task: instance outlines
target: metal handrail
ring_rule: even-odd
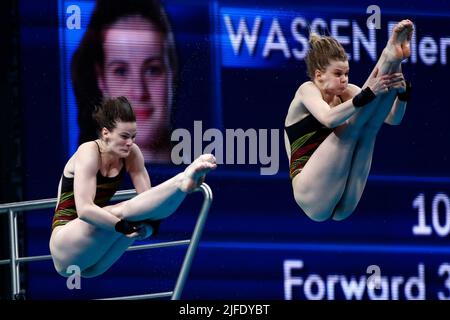
[[[200,188],[201,188],[206,199],[211,199],[211,201],[204,201],[202,207],[200,215],[198,217],[192,236],[191,241],[186,254],[186,257],[193,256],[197,248],[200,238],[200,236],[203,230],[206,219],[212,200],[212,192],[209,186],[203,183]],[[187,259],[185,258],[183,262],[181,270],[179,274],[171,300],[180,300],[181,292],[185,284],[192,263],[192,259]]]
[[[50,199],[45,199],[26,201],[0,204],[0,214],[6,213],[11,209],[15,211],[27,211],[43,209],[54,208],[58,198],[48,198]],[[132,196],[136,195],[136,191],[132,189],[126,190],[117,191],[111,200],[114,201],[126,200],[131,198]],[[200,188],[195,191],[199,191]]]
[[[154,293],[140,295],[108,298],[103,300],[113,300],[148,299],[166,297],[171,297],[172,300],[179,300],[184,287],[204,226],[212,200],[212,192],[209,186],[205,182],[193,192],[202,192],[204,198],[201,210],[196,223],[191,239],[156,243],[150,244],[131,246],[125,251],[132,251],[184,245],[189,245],[182,264],[175,286],[174,291]],[[13,300],[20,296],[20,263],[49,260],[52,259],[51,255],[46,255],[23,257],[19,257],[18,246],[17,212],[29,211],[43,209],[54,208],[57,202],[57,198],[46,199],[0,204],[0,214],[9,213],[10,251],[10,259],[0,260],[0,265],[6,264],[10,264],[12,289],[11,296]],[[124,190],[116,192],[111,201],[127,200],[136,194],[135,190]]]

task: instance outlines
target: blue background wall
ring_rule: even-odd
[[[376,31],[378,57],[388,38],[388,23],[408,18],[416,24],[415,58],[403,64],[404,75],[413,82],[414,92],[402,125],[395,127],[384,126],[378,136],[371,173],[364,195],[354,215],[342,222],[313,223],[300,210],[293,199],[288,173],[288,164],[280,133],[279,150],[280,168],[276,175],[260,176],[260,165],[223,164],[207,178],[215,198],[183,296],[190,299],[347,299],[351,298],[372,299],[378,297],[394,299],[421,297],[428,299],[450,298],[450,205],[448,200],[450,177],[447,83],[449,50],[450,32],[450,3],[446,1],[423,2],[419,1],[377,1],[381,11],[381,29]],[[338,35],[351,39],[344,47],[353,57],[354,47],[351,42],[357,25],[367,36],[366,9],[372,3],[347,1],[317,1],[312,4],[305,1],[186,1],[166,0],[165,4],[174,30],[180,61],[180,80],[176,103],[176,126],[192,130],[194,120],[202,120],[204,130],[213,127],[221,129],[282,129],[288,106],[298,86],[307,80],[304,61],[293,58],[291,50],[303,48],[291,32],[291,22],[298,16],[309,22],[322,17],[331,32],[331,25],[340,19],[350,26],[338,28]],[[59,24],[64,20],[66,2],[46,1],[21,1],[21,87],[24,116],[26,199],[55,198],[57,184],[65,162],[71,155],[70,139],[75,134],[69,114],[70,83],[65,64],[67,52]],[[105,274],[95,279],[82,279],[82,290],[67,290],[65,279],[58,276],[49,261],[28,264],[24,285],[29,299],[83,299],[171,290],[175,282],[184,248],[127,253]],[[189,238],[201,201],[201,195],[192,195],[179,211],[162,224],[161,236],[153,241]],[[27,213],[26,226],[27,255],[47,254],[52,211]],[[261,16],[262,23],[255,54],[251,56],[243,44],[239,55],[234,55],[224,21],[224,15],[229,15],[236,30],[240,18],[245,18],[250,30],[257,16]],[[261,56],[273,18],[278,19],[291,53],[290,59],[275,51],[266,59]],[[350,60],[350,82],[361,85],[376,63],[362,47],[360,60]],[[348,288],[365,282],[369,265],[379,265],[383,279],[383,289],[374,293],[363,286],[355,291]],[[185,168],[173,165],[162,166],[149,165],[152,182],[157,184]],[[425,224],[431,227],[431,235],[420,235],[412,229],[419,224],[419,208],[424,205]],[[425,44],[427,36],[436,42],[436,62],[428,64]],[[289,261],[304,267],[291,270],[292,277],[303,282],[290,288],[284,268]],[[300,35],[307,36],[307,29],[299,29]]]

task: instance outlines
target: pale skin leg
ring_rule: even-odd
[[[382,114],[386,116],[393,102],[389,92],[386,96],[377,97],[371,104],[364,107],[345,124],[337,128],[327,137],[313,154],[301,172],[293,180],[294,197],[299,205],[312,220],[322,221],[331,217],[336,210],[341,210],[342,213],[336,212],[335,219],[340,220],[348,216],[356,206],[362,194],[370,168],[376,134],[384,119],[375,121],[365,128],[373,114],[379,114],[376,118],[380,119]],[[403,21],[396,28],[374,70],[378,68],[383,73],[392,72],[398,68],[402,60],[409,55],[409,42],[412,30],[412,23]],[[350,191],[345,194],[347,183],[351,183]],[[354,163],[359,164],[352,173]],[[342,206],[337,207],[342,198]],[[401,56],[394,56],[400,53]]]
[[[58,235],[60,230],[54,230],[52,235],[51,248],[55,269],[63,276],[71,276],[67,273],[67,269],[71,264],[80,267],[82,277],[94,277],[103,273],[121,256],[135,240],[125,236],[104,230],[97,229],[95,233],[88,231],[88,227],[82,224],[86,224],[79,219],[75,219],[68,224],[64,226],[65,230],[64,235]],[[86,241],[82,242],[78,241],[77,237],[66,236],[74,232],[80,232],[81,229],[88,234]],[[66,242],[66,245],[61,245],[62,242]],[[64,239],[58,239],[58,237],[64,237]]]
[[[55,267],[59,274],[66,276],[70,276],[67,272],[67,268],[71,265],[77,265],[80,269],[83,277],[92,277],[102,274],[113,265],[135,240],[120,233],[110,231],[96,227],[77,218],[63,226],[58,227],[53,231],[50,242],[50,249]],[[128,219],[133,217],[135,221],[149,219],[160,219],[168,216],[176,210],[186,196],[186,192],[181,191],[177,188],[173,190],[167,190],[162,187],[157,186],[141,194],[130,200],[122,202],[112,206],[105,207],[106,210],[119,217]],[[184,173],[180,174],[180,190],[188,190],[202,181],[206,173],[212,168],[208,157],[202,156],[189,166]],[[156,201],[148,201],[152,197],[156,197]],[[159,208],[167,205],[169,208]]]
[[[379,98],[376,98],[371,104],[366,106],[359,112],[354,115],[347,123],[336,128],[320,145],[314,152],[302,170],[292,181],[295,199],[304,212],[312,219],[316,221],[323,221],[329,219],[332,215],[335,208],[343,194],[351,167],[352,160],[354,153],[363,125],[367,122],[373,111],[373,109],[377,107]]]
[[[384,95],[381,99],[378,107],[373,115],[366,124],[357,145],[355,149],[355,154],[353,158],[348,180],[343,194],[341,199],[336,207],[332,218],[335,220],[343,220],[353,213],[361,197],[366,184],[370,169],[376,137],[383,123],[391,109],[392,104],[396,97],[396,92],[394,90]],[[397,69],[392,71],[401,73],[401,65],[397,65]]]
[[[174,178],[179,180],[181,185],[179,188],[166,188],[167,181],[138,195],[125,203],[118,211],[114,210],[114,214],[120,218],[132,221],[137,221],[149,219],[156,220],[165,218],[172,214],[179,206],[185,198],[188,193],[181,191],[191,189],[194,184],[197,184],[197,181],[203,179],[204,175],[211,169],[211,157],[208,155],[202,155],[189,166],[185,172],[179,174]],[[152,197],[152,204],[147,200]],[[187,180],[186,175],[192,176]]]
[[[394,89],[380,97],[379,103],[373,115],[365,125],[355,149],[348,180],[343,194],[334,211],[332,218],[335,220],[343,220],[352,214],[360,200],[365,187],[370,170],[376,137],[390,110],[396,97],[396,93]],[[400,23],[400,27],[396,30],[406,30],[402,32],[394,33],[390,43],[400,43],[401,45],[388,45],[377,64],[382,69],[392,72],[401,72],[401,59],[393,59],[392,55],[401,56],[405,58],[410,56],[409,42],[411,38],[412,32],[405,32],[412,29],[412,24],[408,23]]]
[[[410,43],[412,35],[413,25],[410,20],[404,20],[399,23],[395,27],[391,36],[376,65],[371,74],[378,68],[380,73],[383,74],[390,73],[398,71],[401,61],[405,59],[410,56]],[[367,82],[363,85],[366,86]]]
[[[118,239],[113,242],[109,248],[105,253],[96,263],[91,266],[87,268],[82,272],[82,276],[87,278],[91,277],[95,277],[102,274],[110,268],[123,254],[130,246],[134,243],[135,239],[127,237],[121,234]]]
[[[112,247],[114,243],[126,237],[118,233],[109,231],[104,229],[97,228],[77,218],[64,225],[53,230],[50,242],[50,248],[55,268],[60,275],[69,276],[66,269],[71,265],[75,265],[79,267],[82,273],[87,269],[99,262]]]
[[[379,130],[391,108],[393,102],[395,98],[395,92],[389,92],[381,97],[375,114],[366,124],[360,134],[360,136],[356,145],[345,189],[336,207],[332,216],[333,220],[343,220],[352,214],[360,200],[365,187],[371,166],[376,137]]]

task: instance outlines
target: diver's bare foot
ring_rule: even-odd
[[[410,43],[413,31],[413,24],[410,20],[406,19],[398,23],[394,28],[390,38],[384,51],[389,62],[399,62],[409,57],[410,55]]]
[[[210,154],[205,154],[200,156],[189,165],[184,172],[183,175],[182,181],[180,186],[180,190],[184,192],[192,192],[203,183],[206,174],[211,170],[217,168],[216,160],[214,156]]]

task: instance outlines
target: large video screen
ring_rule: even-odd
[[[213,204],[182,297],[188,299],[365,300],[390,299],[395,300],[414,299],[441,300],[450,298],[450,199],[449,112],[446,97],[450,44],[450,4],[442,2],[398,1],[379,1],[373,6],[347,1],[264,1],[203,0],[199,1],[164,0],[162,4],[167,16],[168,36],[148,32],[148,23],[141,17],[134,15],[97,34],[88,30],[102,19],[95,17],[96,0],[74,1],[56,0],[38,4],[21,0],[21,63],[26,149],[25,177],[27,200],[56,197],[57,185],[65,163],[81,143],[96,135],[89,118],[96,103],[106,96],[126,95],[135,107],[138,127],[137,143],[141,148],[154,186],[179,172],[202,153],[214,153],[219,167],[206,178],[214,194]],[[284,141],[284,125],[289,106],[299,86],[309,80],[305,62],[310,31],[331,36],[340,42],[348,55],[350,83],[362,86],[377,62],[396,24],[404,18],[414,22],[410,57],[401,63],[403,74],[412,84],[412,94],[401,124],[396,126],[383,125],[377,135],[370,174],[362,197],[354,213],[346,220],[316,222],[307,217],[294,199]],[[48,261],[27,264],[24,285],[28,299],[87,299],[172,290],[185,248],[162,249],[126,253],[105,275],[92,279],[82,279],[81,289],[70,289]],[[201,204],[200,195],[191,195],[179,211],[162,223],[159,238],[148,241],[173,240],[191,235]],[[26,255],[47,254],[52,211],[26,214]],[[132,188],[129,180],[122,188]]]

